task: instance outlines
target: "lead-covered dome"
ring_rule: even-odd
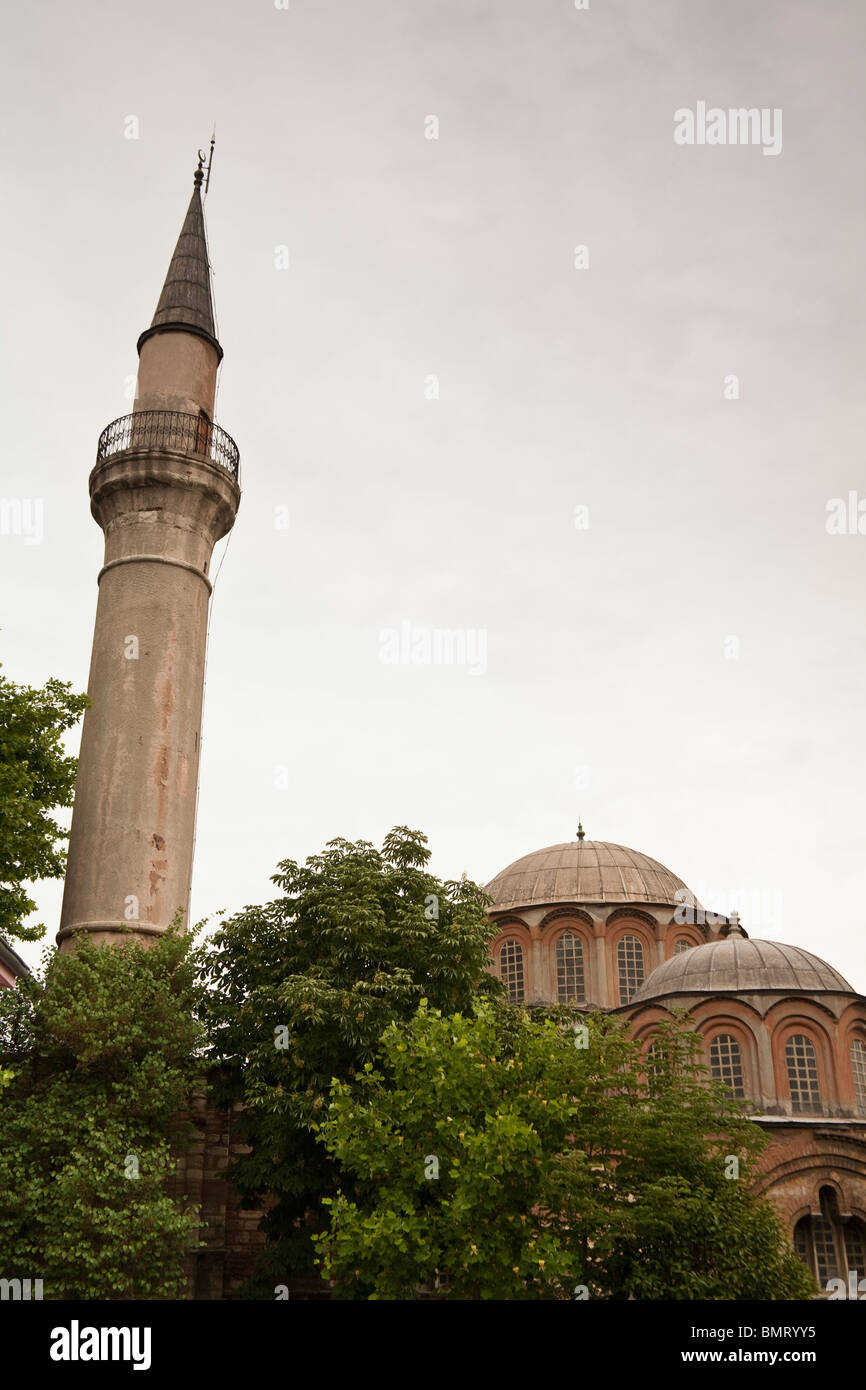
[[[676,994],[747,993],[756,991],[803,992],[814,994],[827,992],[855,994],[853,988],[833,967],[805,950],[787,944],[747,938],[735,933],[721,941],[702,944],[672,957],[652,971],[630,1001],[632,1005]]]
[[[669,870],[649,856],[617,844],[584,840],[576,840],[541,849],[518,859],[493,878],[485,889],[494,899],[489,911],[499,911],[551,904],[621,904],[631,903],[677,906],[689,901],[699,906],[687,886]]]

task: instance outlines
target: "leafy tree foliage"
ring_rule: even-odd
[[[202,1033],[193,1017],[189,939],[168,931],[147,950],[135,944],[109,948],[83,943],[73,955],[47,954],[43,980],[26,976],[14,989],[0,990],[0,1072],[8,1082],[0,1091],[0,1243],[4,1278],[43,1278],[46,1299],[157,1299],[183,1296],[185,1258],[197,1217],[165,1189],[174,1167],[173,1151],[184,1135],[178,1112],[186,1104]]]
[[[616,1227],[598,1242],[607,1287],[624,1296],[642,1299],[754,1300],[808,1298],[816,1293],[811,1276],[796,1255],[773,1205],[755,1195],[756,1161],[767,1143],[765,1134],[748,1118],[751,1108],[732,1099],[722,1083],[707,1084],[700,1039],[684,1015],[656,1030],[652,1062],[644,1081],[639,1104],[632,1114],[632,1141],[613,1157],[618,1201]]]
[[[325,1272],[341,1298],[417,1299],[420,1290],[447,1299],[723,1299],[804,1297],[813,1291],[810,1278],[791,1250],[776,1212],[749,1189],[763,1136],[718,1083],[707,1083],[697,1063],[698,1040],[682,1020],[660,1028],[649,1076],[642,1053],[620,1022],[609,1017],[539,1019],[482,1001],[471,1016],[447,1016],[424,1005],[411,1021],[385,1029],[380,1064],[367,1063],[355,1082],[335,1081],[320,1137],[355,1182],[330,1199],[331,1227],[317,1237]]]
[[[501,988],[486,973],[491,932],[481,888],[468,880],[442,882],[427,872],[426,836],[399,826],[389,833],[380,852],[371,843],[335,839],[303,866],[289,860],[281,863],[273,880],[283,892],[279,899],[228,918],[205,946],[200,1011],[210,1033],[210,1055],[218,1077],[215,1092],[223,1104],[242,1101],[241,1132],[251,1151],[233,1164],[228,1174],[248,1205],[271,1204],[263,1225],[270,1243],[256,1288],[263,1291],[290,1276],[315,1272],[309,1234],[321,1224],[320,1199],[338,1190],[340,1166],[316,1139],[315,1128],[327,1105],[332,1078],[350,1079],[375,1055],[382,1032],[391,1021],[411,1019],[422,997],[447,1013],[470,1009],[476,991]]]
[[[0,936],[36,941],[44,935],[44,925],[23,926],[23,920],[37,908],[23,884],[64,875],[66,855],[61,845],[69,835],[52,817],[53,809],[72,805],[77,760],[64,754],[61,735],[77,722],[88,703],[86,695],[72,694],[71,685],[51,678],[42,689],[13,684],[0,674]]]

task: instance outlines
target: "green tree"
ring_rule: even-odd
[[[484,913],[487,900],[480,887],[467,880],[443,882],[426,871],[429,853],[423,834],[398,827],[387,834],[381,852],[369,843],[335,839],[303,866],[285,860],[273,880],[283,892],[280,898],[227,919],[203,949],[200,1012],[209,1030],[216,1096],[224,1104],[241,1100],[240,1133],[251,1151],[234,1162],[228,1173],[247,1206],[269,1205],[263,1224],[269,1243],[252,1293],[264,1292],[291,1275],[316,1274],[309,1235],[322,1224],[321,1199],[338,1190],[340,1167],[315,1137],[315,1127],[327,1104],[332,1077],[351,1079],[375,1054],[383,1030],[393,1020],[410,1018],[424,996],[447,1013],[470,1008],[476,990],[501,988],[486,973],[492,929]]]
[[[767,1143],[764,1133],[749,1117],[750,1107],[732,1099],[721,1083],[708,1083],[700,1039],[684,1013],[657,1028],[642,1101],[633,1112],[630,1142],[616,1155],[613,1166],[617,1203],[617,1221],[609,1230],[598,1234],[598,1260],[605,1286],[621,1298],[693,1300],[753,1300],[807,1298],[815,1294],[812,1278],[795,1254],[775,1208],[752,1191],[757,1160]]]
[[[695,1039],[682,1020],[660,1030],[656,1070],[647,1077],[641,1051],[620,1022],[609,1017],[539,1019],[482,1001],[471,1016],[447,1016],[423,1006],[411,1021],[386,1028],[378,1067],[370,1063],[353,1083],[335,1080],[320,1139],[356,1182],[329,1199],[331,1226],[317,1237],[325,1273],[340,1298],[417,1299],[421,1292],[448,1299],[569,1299],[577,1297],[687,1299],[789,1298],[809,1296],[812,1282],[789,1246],[776,1212],[748,1187],[762,1135],[719,1085],[706,1083],[696,1064]],[[739,1178],[731,1178],[730,1155],[737,1158]]]
[[[183,1296],[185,1258],[193,1240],[197,1213],[166,1188],[188,1125],[181,1117],[197,1068],[202,1035],[192,1013],[191,941],[171,930],[146,949],[135,943],[109,948],[85,942],[72,954],[46,953],[43,978],[25,977],[15,989],[0,991],[0,1072],[12,1077],[0,1094],[0,1246],[3,1277],[43,1278],[46,1299],[157,1299]]]
[[[14,685],[0,674],[0,936],[36,941],[44,935],[44,925],[23,926],[23,920],[37,908],[24,885],[41,879],[63,877],[66,855],[62,845],[69,835],[52,817],[53,809],[72,805],[77,760],[65,754],[61,734],[75,725],[89,702],[85,695],[72,693],[71,685],[52,678],[41,688]]]

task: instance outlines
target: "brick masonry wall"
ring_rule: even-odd
[[[784,1217],[790,1231],[802,1216],[820,1214],[819,1192],[822,1186],[831,1186],[837,1193],[840,1214],[845,1217],[854,1215],[866,1221],[866,1120],[844,1125],[769,1123],[762,1126],[769,1135],[769,1144],[761,1159],[761,1176],[755,1189],[770,1198]]]

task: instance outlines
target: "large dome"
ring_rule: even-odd
[[[493,899],[490,912],[552,904],[617,904],[634,903],[677,906],[685,902],[697,902],[684,883],[660,863],[641,853],[617,844],[584,840],[576,840],[535,851],[512,863],[492,879],[486,889]]]
[[[852,986],[829,964],[800,948],[775,942],[746,938],[737,934],[720,941],[703,944],[674,956],[653,970],[631,1000],[631,1005],[676,994],[745,993],[756,991],[805,992],[812,994],[831,991],[853,994]]]

